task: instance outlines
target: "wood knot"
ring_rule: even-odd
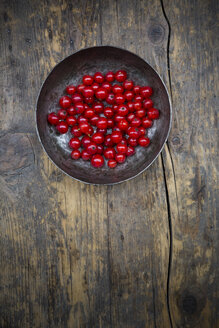
[[[172,141],[172,144],[175,145],[179,145],[180,143],[181,142],[179,137],[178,136],[174,136],[171,141]]]
[[[195,313],[197,309],[197,302],[196,298],[192,295],[188,295],[184,297],[182,301],[183,310],[187,313],[190,314],[190,315]]]
[[[154,24],[150,26],[149,27],[148,32],[148,36],[151,42],[156,44],[162,42],[164,38],[165,34],[165,28],[160,24]]]

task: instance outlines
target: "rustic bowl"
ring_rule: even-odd
[[[37,102],[36,119],[38,135],[44,149],[52,161],[65,173],[71,177],[86,183],[97,184],[116,184],[135,177],[141,173],[149,167],[157,157],[161,151],[167,139],[169,133],[171,122],[171,105],[168,92],[162,80],[156,71],[146,62],[138,56],[126,50],[109,46],[101,46],[99,47],[93,47],[81,50],[69,56],[56,65],[46,79],[41,88]],[[97,70],[105,73],[110,70],[116,71],[119,69],[127,70],[129,78],[133,79],[137,84],[144,85],[151,85],[154,91],[153,100],[156,108],[160,109],[160,116],[159,120],[155,120],[153,126],[148,131],[148,135],[151,140],[149,148],[137,147],[135,155],[127,158],[126,162],[117,166],[115,169],[109,169],[106,164],[101,168],[97,169],[91,166],[90,162],[83,161],[82,159],[76,161],[71,159],[68,143],[71,136],[69,132],[63,135],[59,135],[54,128],[47,123],[47,114],[51,112],[59,109],[58,99],[65,91],[65,87],[69,84],[78,85],[81,81],[82,75],[89,74],[94,74]]]

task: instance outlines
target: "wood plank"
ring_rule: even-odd
[[[128,182],[108,188],[108,208],[110,239],[111,297],[112,309],[112,327],[169,327],[167,300],[167,286],[169,251],[169,237],[167,204],[161,157],[142,175]],[[138,54],[149,62],[162,76],[167,75],[166,48],[168,33],[168,27],[159,1],[119,1],[113,2],[107,1],[102,9],[101,19],[103,23],[102,28],[102,44],[109,44],[125,48]]]
[[[171,33],[169,55],[174,114],[174,122],[169,141],[164,153],[164,162],[168,189],[172,228],[172,263],[170,281],[170,305],[173,327],[219,327],[218,310],[218,227],[216,222],[219,201],[217,192],[218,170],[218,132],[217,114],[218,104],[216,98],[218,87],[218,71],[217,58],[218,44],[215,37],[218,33],[218,21],[215,16],[218,11],[218,2],[214,1],[175,1],[174,5],[165,0],[164,8],[171,27]]]

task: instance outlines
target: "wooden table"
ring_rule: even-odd
[[[95,1],[46,0],[42,1],[30,0],[8,1],[1,1],[1,38],[0,42],[1,62],[1,157],[0,161],[1,197],[1,289],[0,296],[1,304],[0,327],[40,327],[104,327],[127,327],[131,328],[152,327],[195,327],[212,328],[219,327],[218,284],[218,226],[216,221],[217,195],[217,113],[218,69],[216,58],[218,27],[216,16],[218,5],[217,0],[183,1],[154,0],[142,1],[109,0]],[[156,161],[145,173],[130,181],[114,186],[91,186],[73,180],[58,170],[43,151],[36,135],[34,114],[37,95],[41,84],[55,64],[76,50],[95,45],[116,45],[136,53],[149,62],[162,76],[170,91],[173,107],[173,123],[170,137],[162,153]]]

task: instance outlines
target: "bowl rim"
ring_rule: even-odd
[[[169,136],[172,125],[172,104],[170,95],[168,89],[159,73],[144,59],[137,54],[124,48],[110,45],[102,45],[100,46],[95,46],[82,48],[73,52],[69,55],[65,57],[54,66],[46,77],[43,81],[39,90],[36,101],[35,108],[35,116],[36,132],[41,145],[44,151],[47,155],[51,162],[60,170],[66,175],[70,177],[70,178],[89,185],[114,185],[122,183],[130,180],[135,178],[141,174],[145,171],[152,165],[163,150]],[[128,52],[129,53],[138,57],[142,60],[157,74],[161,81],[164,87],[167,94],[170,107],[170,113],[169,126],[166,137],[161,148],[153,160],[142,170],[136,174],[126,179],[124,179],[120,181],[109,183],[95,183],[89,182],[76,178],[72,176],[61,168],[54,161],[49,155],[46,150],[41,139],[38,127],[37,120],[37,114],[38,104],[42,89],[46,83],[47,80],[52,73],[61,63],[75,54],[85,50],[93,49],[97,49],[95,48],[112,48],[117,49]]]

